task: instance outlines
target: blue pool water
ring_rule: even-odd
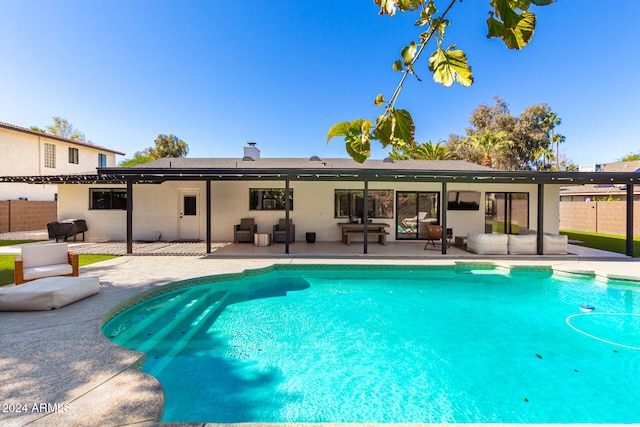
[[[545,271],[508,273],[486,268],[353,267],[321,268],[282,268],[246,277],[185,286],[148,299],[119,313],[104,325],[103,332],[118,344],[148,353],[142,369],[158,378],[166,391],[164,421],[239,422],[488,423],[639,423],[640,419],[640,289],[628,283],[597,284],[593,280],[559,277]],[[583,303],[596,306],[592,314],[579,311]]]

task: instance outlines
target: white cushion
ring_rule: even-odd
[[[24,268],[42,266],[68,263],[68,247],[67,243],[47,243],[43,244],[24,245],[21,249]]]
[[[467,249],[479,254],[508,254],[508,236],[504,234],[473,233],[469,233],[467,237]]]
[[[561,235],[546,233],[544,233],[543,238],[543,254],[561,254],[563,255],[568,253],[567,249],[568,245],[568,235]]]
[[[533,234],[517,235],[508,234],[508,254],[537,254],[537,235]]]
[[[26,268],[23,269],[23,276],[24,280],[30,280],[47,277],[56,276],[62,276],[69,275],[73,273],[73,268],[71,264],[66,263],[62,264],[57,264]]]
[[[15,311],[48,310],[61,307],[99,292],[99,278],[91,276],[84,276],[82,277],[49,277],[40,279],[20,285],[10,286],[0,288],[0,311]]]

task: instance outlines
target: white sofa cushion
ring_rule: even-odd
[[[66,263],[62,264],[47,265],[27,268],[23,268],[23,277],[26,281],[35,279],[40,278],[56,276],[62,276],[69,275],[73,273],[73,268],[71,264]]]
[[[48,310],[61,307],[99,292],[99,278],[91,276],[85,276],[81,277],[49,277],[36,280],[24,284],[0,288],[0,311],[15,311]]]
[[[508,236],[504,234],[473,233],[469,233],[467,237],[467,249],[479,254],[508,254]]]
[[[508,254],[537,254],[537,235],[533,234],[516,235],[510,234],[508,236]]]
[[[568,235],[560,235],[548,233],[543,233],[543,254],[547,255],[550,254],[561,254],[563,255],[568,253]]]
[[[44,244],[39,244],[25,245],[21,248],[23,263],[23,268],[35,267],[68,263],[68,243],[46,243]]]

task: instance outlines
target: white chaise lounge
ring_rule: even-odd
[[[0,311],[24,311],[47,310],[61,307],[95,294],[99,293],[99,278],[91,276],[81,277],[48,277],[32,281],[21,285],[0,287]]]
[[[57,276],[78,276],[78,255],[68,252],[68,243],[46,243],[42,244],[34,244],[24,245],[21,249],[22,256],[15,259],[14,278],[16,286],[32,280],[48,277]]]

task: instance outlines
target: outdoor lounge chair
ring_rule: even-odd
[[[286,219],[280,219],[278,224],[273,226],[273,243],[285,243],[287,239],[286,238]],[[290,227],[289,243],[295,242],[295,224],[292,223],[292,219],[289,219],[289,229]]]
[[[442,230],[442,226],[438,225],[434,225],[428,224],[426,226],[428,234],[428,239],[425,245],[424,250],[426,250],[430,242],[435,248],[435,242],[441,243],[442,238],[443,234]],[[449,248],[451,244],[452,232],[447,228],[447,248]]]
[[[43,244],[36,244],[26,245],[21,248],[21,256],[15,258],[14,276],[15,284],[18,285],[33,280],[47,277],[58,276],[78,276],[78,255],[68,252],[68,243],[47,243]]]
[[[254,234],[257,233],[257,226],[253,218],[242,218],[240,224],[234,225],[234,243],[253,243],[254,239]]]
[[[401,221],[401,228],[403,229],[400,231],[406,234],[415,236],[422,221],[424,221],[427,215],[427,212],[419,212],[419,215],[410,218],[406,218]]]

